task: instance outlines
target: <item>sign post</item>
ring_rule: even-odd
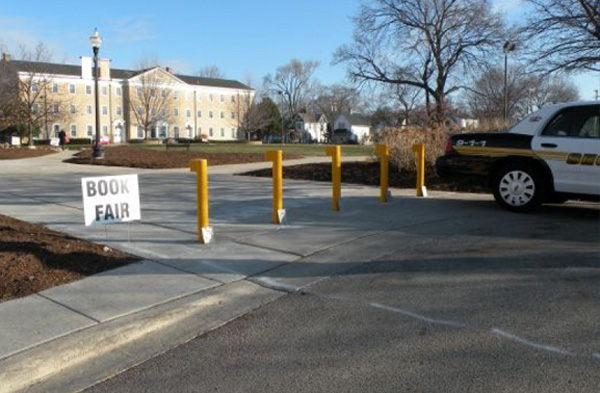
[[[121,176],[110,176],[82,178],[82,187],[84,211],[85,223],[86,226],[119,222],[126,222],[141,219],[139,196],[138,175],[123,175]]]

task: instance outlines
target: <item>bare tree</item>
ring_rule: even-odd
[[[508,112],[509,118],[519,119],[549,103],[556,102],[568,102],[578,99],[577,88],[565,78],[531,74],[524,71],[524,67],[512,67],[508,74],[507,83]],[[469,90],[465,96],[466,102],[472,114],[481,119],[492,120],[500,124],[503,117],[504,97],[504,71],[497,67],[492,67],[485,70],[473,83],[473,88]]]
[[[197,76],[201,77],[217,79],[221,79],[226,78],[224,74],[218,66],[214,65],[208,65],[197,71],[196,74]]]
[[[493,12],[488,0],[374,0],[361,6],[359,13],[354,19],[355,27],[352,44],[343,46],[337,50],[334,56],[334,63],[346,63],[350,79],[358,83],[379,82],[396,85],[407,85],[423,90],[427,105],[432,98],[436,104],[433,113],[435,123],[443,123],[445,116],[446,96],[460,89],[460,76],[483,63],[500,45],[502,40],[503,26],[502,18]]]
[[[138,67],[139,71],[137,76],[132,79],[124,97],[130,112],[137,124],[143,128],[144,132],[144,139],[148,139],[148,132],[156,130],[158,126],[164,123],[168,123],[172,115],[173,103],[173,92],[170,73],[156,65],[153,61],[145,60],[140,61]]]
[[[338,84],[334,84],[330,86],[320,86],[318,89],[318,94],[316,98],[312,103],[315,112],[323,113],[327,118],[329,123],[333,123],[336,117],[343,113],[350,113],[358,107],[359,105],[360,96],[358,90],[353,88],[344,86]]]
[[[312,86],[312,77],[319,63],[315,61],[301,61],[297,59],[293,59],[287,64],[278,68],[274,76],[268,74],[264,79],[264,84],[267,90],[273,97],[280,95],[283,108],[283,112],[290,122],[302,109],[308,105],[310,93]]]
[[[56,65],[51,63],[52,54],[44,43],[39,43],[33,50],[21,45],[19,60],[3,59],[0,68],[0,82],[2,86],[2,92],[0,96],[0,101],[2,122],[6,125],[22,124],[26,126],[30,147],[33,147],[33,139],[41,130],[46,128],[48,123],[62,121],[68,117],[68,109],[72,99],[66,94],[56,94],[54,79]]]
[[[523,30],[524,34],[524,42],[531,44],[528,53],[536,67],[546,72],[552,72],[560,70],[572,71],[577,70],[585,70],[600,71],[600,0],[525,0],[534,8],[529,17]]]

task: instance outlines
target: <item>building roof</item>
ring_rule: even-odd
[[[342,114],[350,123],[351,125],[362,126],[370,126],[370,117],[367,115],[355,113],[349,114],[345,113],[347,114]]]
[[[304,122],[305,123],[319,123],[321,119],[323,116],[323,114],[307,113],[299,113],[297,116],[301,118]]]
[[[58,64],[54,63],[21,61],[19,60],[12,60],[9,62],[0,62],[1,66],[7,66],[12,68],[16,71],[33,73],[58,75],[81,76],[81,65]],[[189,85],[204,86],[253,90],[251,87],[234,80],[219,79],[184,75],[174,74],[173,75]],[[147,70],[128,70],[111,68],[110,73],[112,79],[120,79],[127,80]]]

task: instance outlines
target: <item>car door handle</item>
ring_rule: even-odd
[[[557,145],[553,143],[542,143],[541,146],[545,148],[557,148]]]

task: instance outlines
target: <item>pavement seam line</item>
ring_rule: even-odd
[[[77,310],[71,307],[40,293],[36,293],[36,295],[41,297],[55,304],[65,308],[79,315],[91,320],[97,324],[101,324],[101,321],[96,319]]]

